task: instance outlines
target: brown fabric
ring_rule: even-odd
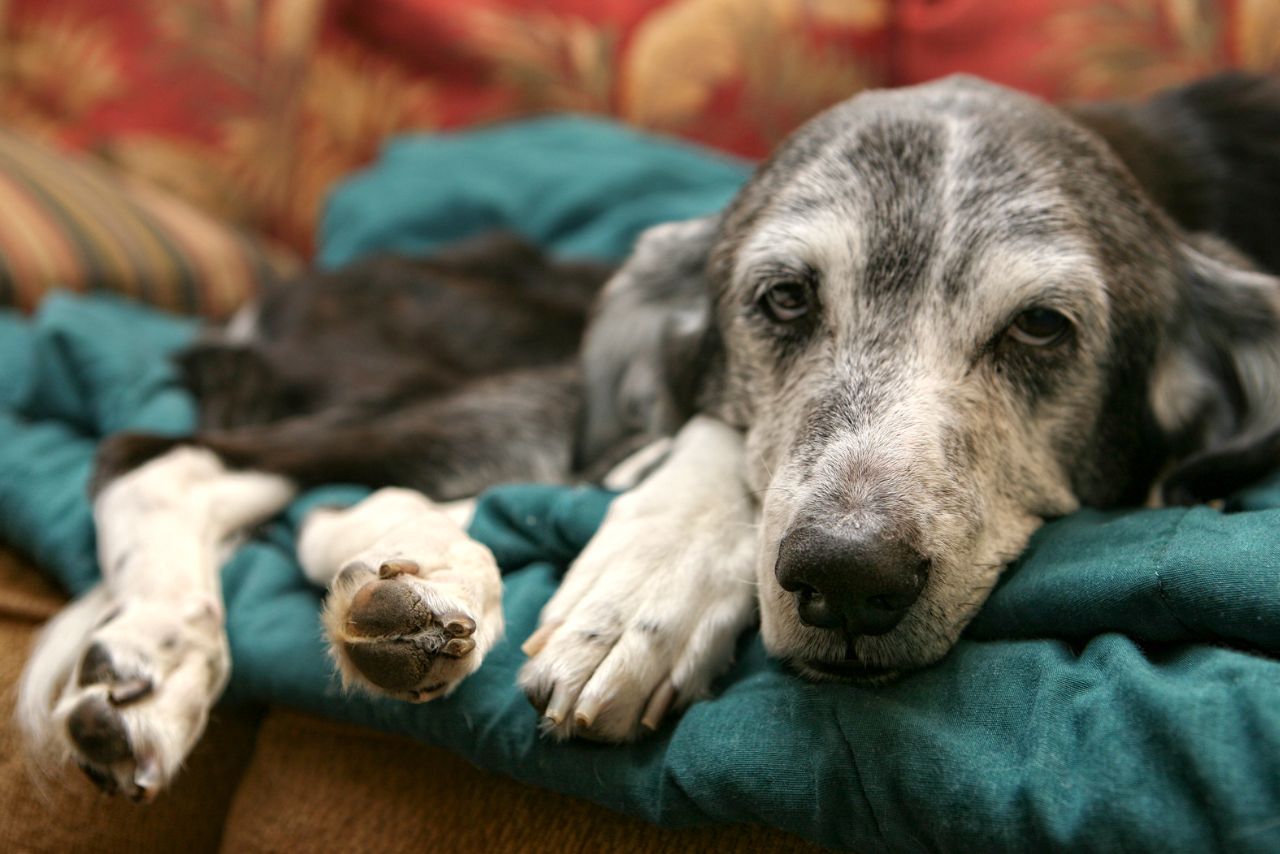
[[[28,564],[0,548],[0,852],[181,852],[191,854],[218,850],[225,816],[237,783],[252,754],[258,715],[242,710],[219,710],[176,785],[155,803],[144,808],[123,800],[106,798],[75,770],[65,779],[52,782],[44,795],[37,791],[22,756],[12,718],[16,682],[40,618],[57,609],[63,599]]]
[[[42,622],[52,616],[66,599],[52,583],[43,576],[30,564],[12,552],[0,547],[0,620],[15,620],[30,623]]]
[[[616,814],[597,806],[481,771],[453,754],[404,739],[277,709],[264,719],[255,756],[234,801],[222,847],[227,854],[326,850],[396,852],[448,851],[564,854],[568,852],[643,852],[730,851],[773,852],[822,850],[795,838],[770,829],[748,826],[670,830]]]

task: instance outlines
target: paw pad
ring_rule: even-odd
[[[354,636],[374,638],[415,634],[433,619],[426,605],[411,587],[384,576],[378,580],[370,582],[356,592],[352,600],[346,623],[348,632]]]
[[[108,700],[100,696],[90,696],[81,701],[71,712],[67,720],[67,732],[73,742],[88,761],[101,767],[133,758],[130,743],[123,719]]]
[[[151,680],[141,676],[126,677],[121,675],[111,657],[109,652],[103,644],[95,642],[88,647],[81,660],[77,684],[82,687],[104,684],[108,686],[108,696],[112,704],[125,705],[141,699],[149,695],[153,689]]]
[[[420,575],[420,566],[415,562],[410,560],[400,559],[394,559],[383,562],[379,568],[379,577],[383,579],[389,579],[401,575]]]
[[[401,640],[345,644],[345,649],[352,662],[371,683],[385,690],[393,692],[404,692],[412,690],[426,677],[431,658],[416,643]]]
[[[413,560],[399,559],[382,562],[376,574],[365,563],[353,563],[340,572],[335,587],[350,595],[343,617],[340,603],[329,626],[340,661],[350,666],[347,676],[357,675],[374,688],[417,703],[436,698],[474,668],[478,641],[476,620],[457,607],[443,608],[438,604],[440,593],[430,592],[429,580],[422,577],[421,565]]]

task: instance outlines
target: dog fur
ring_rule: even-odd
[[[959,77],[910,89],[865,93],[821,115],[792,136],[721,214],[650,231],[606,290],[584,349],[590,377],[628,376],[641,364],[662,365],[655,345],[620,351],[608,331],[628,322],[636,305],[678,304],[684,351],[698,353],[694,407],[744,432],[743,476],[723,480],[713,495],[731,505],[744,487],[760,504],[755,560],[761,628],[766,648],[809,678],[881,681],[942,658],[1038,526],[1079,507],[1142,504],[1153,491],[1174,503],[1212,499],[1246,484],[1280,463],[1280,287],[1274,236],[1280,205],[1280,82],[1229,74],[1162,95],[1146,105],[1084,107],[1071,113],[978,80]],[[577,627],[580,642],[548,645],[526,665],[521,680],[536,703],[558,696],[559,733],[592,735],[592,714],[576,725],[572,698],[594,675],[579,670],[602,619],[570,610],[555,597],[544,618]],[[823,583],[871,602],[900,600],[870,632],[815,625],[801,618],[803,590],[793,576],[823,569]],[[1052,345],[1029,345],[1010,332],[1024,311],[1042,308],[1059,312],[1068,325]],[[661,541],[682,529],[686,509],[676,506],[640,530],[602,527],[592,548],[616,536],[635,542]],[[636,590],[607,614],[613,637],[660,621]],[[763,301],[778,286],[802,293],[807,312],[789,323],[770,318]],[[669,573],[639,551],[611,571],[665,584]],[[649,417],[621,394],[615,407],[634,425],[667,423],[662,401]],[[716,475],[689,456],[667,461],[686,481],[704,481]],[[690,595],[733,565],[690,566]],[[895,559],[862,560],[868,530]],[[682,648],[688,636],[674,627],[651,646]],[[614,721],[605,738],[637,732]],[[660,684],[652,681],[626,689],[642,695]]]

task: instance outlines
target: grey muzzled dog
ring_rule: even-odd
[[[977,79],[955,78],[908,89],[866,93],[828,111],[794,134],[720,215],[652,230],[606,290],[585,350],[591,434],[602,446],[613,429],[668,431],[675,398],[746,432],[746,479],[761,501],[756,580],[765,645],[810,677],[880,679],[934,662],[948,651],[1037,526],[1080,507],[1206,500],[1241,487],[1280,463],[1280,287],[1272,276],[1280,263],[1280,82],[1227,75],[1170,92],[1141,106],[1100,105],[1065,111]],[[675,306],[649,327],[648,349],[622,347],[638,305]],[[637,382],[606,383],[662,375],[649,408],[636,401]],[[670,343],[699,357],[668,370]]]

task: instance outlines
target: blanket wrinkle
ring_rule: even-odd
[[[1168,535],[1164,538],[1152,565],[1153,574],[1155,578],[1155,587],[1159,600],[1169,614],[1183,629],[1187,634],[1192,635],[1196,633],[1191,622],[1185,621],[1178,612],[1165,587],[1165,582],[1163,572],[1168,560],[1170,551],[1179,532],[1190,514],[1189,510],[1178,515]]]

